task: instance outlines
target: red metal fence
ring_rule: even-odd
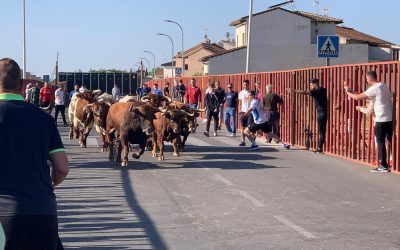
[[[355,107],[366,105],[365,101],[358,102],[353,100],[349,100],[344,91],[344,80],[348,86],[355,91],[362,92],[367,89],[366,72],[373,70],[377,72],[379,80],[388,84],[393,93],[393,115],[394,127],[392,145],[388,145],[392,153],[387,155],[392,163],[392,171],[400,174],[400,166],[399,157],[400,153],[399,126],[397,122],[400,118],[399,100],[400,90],[400,62],[386,62],[380,63],[336,66],[261,73],[222,75],[217,75],[201,77],[193,77],[197,80],[197,84],[204,94],[207,87],[207,83],[219,80],[225,89],[228,82],[233,84],[235,91],[240,91],[242,87],[242,80],[249,79],[252,90],[256,81],[261,81],[263,94],[267,84],[272,84],[275,92],[283,97],[285,104],[280,108],[281,118],[281,132],[282,140],[293,145],[301,147],[306,147],[306,129],[312,130],[311,149],[316,147],[318,136],[315,105],[311,97],[298,95],[285,91],[289,88],[304,90],[309,89],[309,78],[319,78],[321,86],[327,88],[329,113],[326,139],[325,152],[332,155],[374,165],[377,161],[377,151],[375,145],[372,119],[356,110]],[[150,84],[157,82],[162,87],[166,81],[172,83],[182,80],[187,87],[192,77],[154,80]]]

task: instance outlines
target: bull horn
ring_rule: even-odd
[[[92,94],[93,93],[95,95],[100,95],[101,94],[101,90],[97,89],[99,90],[93,90]]]
[[[202,109],[197,109],[194,111],[201,112],[205,112],[206,110],[206,108]]]
[[[88,114],[91,110],[89,109],[93,108],[93,103],[91,104],[89,104],[84,107],[84,109]]]
[[[140,100],[143,102],[145,102],[149,101],[149,96],[143,96]]]
[[[132,103],[129,108],[129,111],[132,112],[138,111],[140,109],[138,107],[134,107],[134,106]]]
[[[183,110],[180,111],[187,115],[193,117],[196,115],[194,113],[190,113]]]
[[[164,97],[170,104],[172,101],[172,99],[168,96],[164,96]]]

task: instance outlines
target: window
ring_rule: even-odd
[[[185,70],[188,70],[189,69],[188,64],[185,64]]]

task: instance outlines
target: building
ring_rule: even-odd
[[[300,11],[292,11],[282,8],[273,8],[253,15],[252,24],[250,59],[249,72],[257,72],[274,71],[308,67],[325,66],[327,60],[317,57],[317,35],[340,35],[340,53],[339,58],[331,58],[331,65],[372,62],[370,61],[378,61],[392,60],[397,52],[393,44],[346,27],[336,26],[343,23],[342,19]],[[247,25],[248,15],[230,23],[230,26],[235,26],[236,47],[216,55],[207,56],[202,59],[209,74],[220,74],[243,73],[246,67],[247,37],[248,29]]]
[[[185,59],[185,69],[184,76],[188,77],[193,76],[200,75],[204,75],[205,68],[203,63],[202,58],[213,55],[222,53],[227,50],[218,45],[210,42],[206,34],[205,40],[201,43],[183,52]],[[161,66],[164,70],[164,78],[175,77],[175,69],[173,72],[172,69],[176,67],[178,68],[182,68],[182,56],[179,51],[172,66],[171,62],[162,64]]]

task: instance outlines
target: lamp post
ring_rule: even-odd
[[[182,42],[182,49],[181,53],[182,61],[182,78],[184,75],[185,70],[185,66],[184,49],[184,32],[182,27],[178,22],[170,20],[163,20],[166,22],[173,23],[179,26],[179,27],[181,31],[182,39],[181,38]]]
[[[25,0],[23,0],[23,79],[27,78],[26,77],[26,21]]]
[[[155,71],[156,61],[154,53],[153,53],[149,51],[146,50],[142,52],[146,53],[151,54],[153,58],[153,67],[154,65],[153,70],[153,79],[155,79]]]
[[[251,35],[251,23],[253,12],[253,0],[249,0],[249,14],[248,19],[247,44],[246,63],[246,73],[249,73],[250,55]],[[294,2],[294,0],[290,0],[282,3],[271,6],[268,9],[276,8]]]
[[[144,57],[140,57],[139,59],[144,60],[147,62],[148,66],[149,69],[150,67],[150,63],[148,59]],[[153,72],[154,72],[154,71],[153,70]]]
[[[164,36],[168,37],[170,39],[172,46],[172,51],[171,66],[171,79],[174,75],[174,66],[173,62],[174,52],[174,43],[172,39],[169,35],[163,33],[159,33],[156,35]]]

